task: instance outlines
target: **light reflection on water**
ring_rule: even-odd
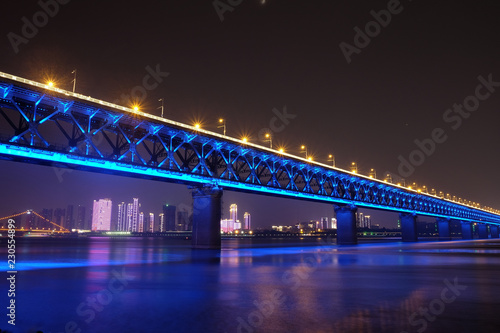
[[[191,250],[188,242],[158,238],[93,238],[74,240],[24,239],[19,243],[18,266],[18,327],[37,329],[47,332],[64,332],[64,326],[72,321],[84,332],[295,332],[415,332],[426,324],[425,332],[486,332],[500,323],[494,312],[500,296],[498,277],[500,270],[500,242],[488,241],[369,244],[339,247],[330,240],[313,239],[297,240],[255,240],[252,246],[247,239],[241,242],[233,239],[224,242],[222,251],[207,251]],[[447,303],[441,312],[430,321],[417,313],[431,304],[437,305],[447,281],[455,278],[467,288],[453,302]],[[130,277],[120,292],[109,294],[110,282],[115,281],[119,271]],[[85,305],[87,301],[98,296],[104,304]],[[268,303],[280,295],[282,302]],[[413,315],[413,326],[408,320]]]

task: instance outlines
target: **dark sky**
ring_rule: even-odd
[[[187,123],[200,119],[206,129],[218,130],[215,123],[220,116],[227,119],[228,135],[239,137],[245,132],[257,143],[259,130],[269,126],[275,108],[296,116],[283,130],[274,134],[274,143],[287,146],[287,151],[298,153],[299,145],[306,144],[316,160],[326,160],[327,154],[334,153],[338,166],[345,168],[353,161],[357,161],[361,173],[367,174],[370,168],[375,168],[379,177],[387,171],[397,174],[401,156],[407,160],[417,147],[414,140],[427,141],[435,128],[441,128],[447,139],[421,160],[407,180],[498,208],[500,196],[498,162],[500,87],[477,105],[464,117],[446,111],[455,105],[474,100],[480,76],[500,83],[499,46],[500,4],[497,0],[471,1],[404,1],[393,7],[394,1],[332,1],[248,0],[224,13],[222,22],[211,1],[72,1],[60,6],[56,13],[15,51],[10,39],[15,34],[22,36],[23,19],[43,18],[38,1],[9,1],[2,9],[0,71],[43,82],[50,77],[61,87],[71,90],[72,69],[78,70],[77,92],[108,101],[130,102],[122,97],[141,84],[149,66],[170,73],[143,101],[141,110],[159,115],[158,98],[165,98],[165,113],[168,118]],[[118,203],[138,195],[145,204],[145,210],[158,212],[162,202],[190,205],[189,191],[183,186],[79,172],[66,173],[59,177],[54,169],[1,161],[2,199],[0,209],[2,215],[27,208],[62,207],[69,203],[90,205],[94,198],[110,197]],[[332,207],[325,205],[225,192],[225,211],[233,201],[253,214],[256,226],[277,223],[287,224],[301,220],[332,216]],[[358,47],[349,64],[339,45],[355,44],[355,26],[365,31],[365,25],[374,19],[373,14],[389,7],[393,12],[389,23],[378,31],[372,29],[369,43],[358,38]],[[376,214],[373,222],[384,224],[387,218]],[[483,96],[489,91],[481,87]]]

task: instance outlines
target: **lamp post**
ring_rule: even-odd
[[[270,133],[266,133],[265,136],[266,139],[265,142],[269,142],[270,143],[270,147],[272,150],[272,135]]]
[[[75,68],[72,72],[73,75],[74,73],[74,78],[72,82],[73,82],[73,93],[75,93],[76,87],[77,71]]]
[[[328,161],[331,162],[332,162],[332,166],[335,167],[335,158],[333,154],[329,154],[328,159],[329,157]]]
[[[160,109],[161,109],[161,116],[163,119],[164,115],[164,100],[163,98],[159,98],[161,99],[157,100],[161,102],[161,106],[157,108]]]
[[[308,157],[307,148],[305,145],[303,145],[299,148],[301,148],[301,152],[305,153],[305,157],[307,158]]]
[[[216,127],[218,128],[223,128],[223,135],[226,136],[226,120],[222,118],[219,119],[219,124],[222,124],[218,126]]]
[[[351,172],[353,173],[357,173],[358,171],[357,165],[356,162],[352,162],[351,165]]]

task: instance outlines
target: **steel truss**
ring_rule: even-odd
[[[148,178],[155,178],[187,184],[213,184],[225,188],[336,203],[470,221],[490,223],[500,223],[500,215],[430,195],[417,192],[388,183],[354,174],[338,169],[314,163],[269,149],[184,125],[103,102],[98,102],[80,95],[52,89],[45,89],[5,78],[0,78],[0,153],[3,158],[17,160],[31,159],[40,163],[54,162],[84,169],[99,169]]]

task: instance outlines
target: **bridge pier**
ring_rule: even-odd
[[[461,223],[462,239],[469,240],[469,239],[473,239],[473,229],[472,222],[470,222],[462,221]]]
[[[436,222],[438,226],[439,238],[439,240],[451,240],[450,223],[450,219],[442,218],[438,218],[437,217]]]
[[[350,245],[357,244],[356,212],[358,208],[354,206],[342,205],[335,205],[334,208],[336,214],[337,222],[337,245]]]
[[[221,249],[221,244],[220,224],[221,218],[221,200],[223,193],[221,188],[210,186],[206,186],[204,187],[196,187],[192,188],[193,206],[192,242],[192,248],[205,249]]]
[[[499,238],[500,234],[499,233],[499,227],[496,225],[492,225],[491,224],[490,229],[491,238]]]
[[[405,242],[411,242],[418,241],[418,234],[417,227],[416,214],[404,213],[400,213],[401,226],[402,236],[402,240]]]
[[[487,226],[488,225],[480,223],[482,224],[477,224],[478,228],[479,239],[488,239],[488,231]]]

